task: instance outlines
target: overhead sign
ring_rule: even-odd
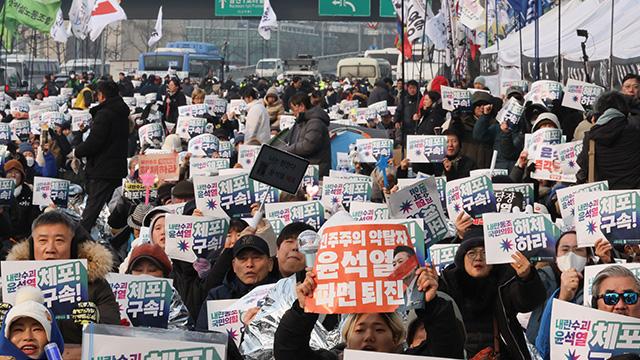
[[[262,16],[264,4],[262,0],[215,0],[215,16],[235,16],[239,17],[252,16]]]
[[[318,0],[319,8],[318,14],[321,16],[370,16],[371,12],[371,0]]]
[[[394,18],[397,16],[394,7],[392,0],[380,0],[380,11],[379,13],[380,17],[390,17]]]

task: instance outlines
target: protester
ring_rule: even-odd
[[[280,119],[284,112],[284,108],[277,91],[276,87],[270,87],[265,96],[263,100],[263,104],[266,108],[269,114],[270,122],[271,127],[280,127]]]
[[[406,140],[406,136],[415,134],[415,121],[420,118],[418,114],[419,110],[419,102],[420,96],[418,83],[414,80],[409,80],[407,88],[406,95],[400,99],[394,115],[394,120],[396,128],[401,130],[402,136],[402,143],[404,144]]]
[[[191,97],[194,90],[194,86],[191,83],[189,78],[187,77],[183,79],[182,88],[184,95],[188,97]]]
[[[640,293],[640,279],[628,269],[619,265],[611,265],[600,271],[593,280],[592,289],[592,305],[597,309],[618,314],[640,319],[640,304],[638,304],[638,297]]]
[[[299,92],[302,87],[302,80],[299,76],[294,76],[291,80],[290,84],[284,89],[284,93],[282,98],[283,104],[285,111],[290,112],[290,104],[291,100],[296,93]]]
[[[26,175],[21,163],[17,160],[10,160],[5,163],[4,168],[7,178],[15,179],[15,184],[14,197],[11,205],[7,210],[0,206],[0,211],[6,214],[10,220],[8,226],[4,227],[3,232],[7,234],[7,237],[17,240],[25,239],[31,235],[31,225],[35,219],[39,216],[41,212],[38,205],[32,205],[33,195],[33,191],[31,187],[25,183],[25,179]]]
[[[626,95],[632,96],[632,97],[636,98],[640,97],[640,76],[631,73],[624,76],[622,80],[622,87],[621,92]]]
[[[164,101],[160,108],[162,112],[162,118],[166,127],[170,132],[176,125],[178,117],[178,109],[179,107],[187,104],[185,95],[181,90],[181,86],[180,81],[176,78],[172,78],[166,86],[168,91]]]
[[[245,138],[248,140],[256,139],[262,143],[267,143],[270,139],[270,119],[268,111],[258,98],[257,91],[251,87],[246,87],[241,90],[240,95],[247,105],[247,113],[245,123]]]

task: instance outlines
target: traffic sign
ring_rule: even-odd
[[[215,0],[215,16],[254,16],[261,17],[263,13],[264,4],[262,0]]]
[[[392,0],[379,0],[380,2],[380,17],[396,17],[395,9]]]
[[[371,12],[371,0],[319,0],[319,16],[370,16]]]

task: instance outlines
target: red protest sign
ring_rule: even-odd
[[[399,274],[400,268],[394,269],[393,261],[395,248],[400,246],[413,248],[412,243],[405,225],[397,224],[351,224],[329,227],[324,230],[314,267],[317,285],[312,298],[307,298],[305,310],[309,312],[330,314],[335,313],[363,313],[392,312],[405,303],[403,278],[413,269],[405,267],[405,274]]]
[[[146,174],[148,170],[152,174],[157,176],[159,180],[177,181],[179,178],[179,164],[178,166],[179,157],[179,153],[171,153],[167,154],[139,155],[139,174]]]

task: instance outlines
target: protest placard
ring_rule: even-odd
[[[292,115],[281,115],[280,118],[280,130],[291,129],[296,122],[296,117]]]
[[[125,327],[118,325],[90,324],[83,328],[82,343],[88,345],[82,346],[82,359],[88,360],[109,359],[150,360],[163,360],[167,359],[184,360],[214,360],[227,359],[226,350],[228,335],[220,333],[184,331],[174,331],[165,329],[134,327]]]
[[[485,9],[486,3],[481,3],[480,0],[462,0],[459,7],[459,19],[460,23],[470,29],[476,29],[485,24]]]
[[[490,178],[494,176],[508,176],[508,170],[506,169],[494,169],[493,172],[489,169],[476,169],[474,170],[470,170],[470,177],[486,176]]]
[[[198,176],[213,176],[218,175],[219,169],[228,169],[230,166],[230,160],[223,158],[202,158],[192,157],[189,163],[190,169],[189,173],[191,177]]]
[[[598,238],[606,239],[612,244],[640,244],[640,228],[638,224],[640,205],[639,195],[640,190],[621,190],[617,191],[599,191],[584,193],[575,198],[575,222],[579,246],[593,246]]]
[[[356,143],[358,154],[358,161],[362,163],[376,163],[382,156],[393,157],[393,140],[387,139],[374,138],[372,139],[357,139]]]
[[[472,107],[472,97],[471,92],[465,89],[458,89],[445,86],[441,86],[442,98],[442,105],[443,109],[448,111],[452,111],[458,108],[466,108],[468,109]]]
[[[231,142],[227,141],[220,141],[219,144],[218,151],[218,155],[222,158],[231,158],[233,155],[233,145]]]
[[[446,136],[430,135],[407,135],[407,157],[411,163],[442,163],[442,162],[446,156],[446,152],[447,140]]]
[[[421,180],[422,179],[415,177],[417,178],[401,178],[397,179],[397,185],[400,191],[401,190],[411,186],[417,182]]]
[[[494,189],[494,195],[496,199],[497,207],[499,213],[509,213],[513,212],[514,207],[517,207],[520,211],[524,211],[523,203],[524,205],[524,198],[522,193],[513,191],[497,190]]]
[[[139,128],[138,133],[141,144],[142,145],[146,144],[153,145],[158,147],[164,143],[164,129],[160,123],[150,123]]]
[[[388,111],[388,104],[386,100],[384,100],[372,104],[368,106],[369,109],[373,109],[376,110],[377,115],[381,115],[379,114],[385,111]]]
[[[596,99],[599,95],[605,91],[603,87],[596,85],[569,78],[565,88],[565,94],[562,101],[562,106],[581,111],[587,111],[592,109]]]
[[[378,113],[376,109],[370,108],[357,108],[355,113],[356,123],[359,125],[366,125],[370,123],[373,123],[376,118],[377,120],[378,114]]]
[[[205,215],[218,217],[223,216],[233,217],[234,216],[247,217],[251,216],[251,206],[256,200],[258,195],[254,188],[254,182],[250,180],[247,173],[240,173],[231,175],[217,176],[197,176],[193,178],[196,205]],[[266,201],[273,201],[269,197]]]
[[[206,113],[208,113],[208,106],[203,103],[201,104],[196,104],[179,106],[178,108],[178,112],[179,116],[190,117],[200,117],[204,115]]]
[[[517,250],[529,259],[546,262],[552,261],[555,257],[555,244],[561,233],[548,214],[500,213],[484,213],[483,218],[483,226],[487,264],[494,264],[511,263],[515,261],[511,256]]]
[[[246,113],[246,109],[247,105],[245,101],[244,100],[236,99],[232,99],[234,100],[230,100],[229,104],[227,107],[227,114],[230,115],[232,114],[239,115],[242,113]]]
[[[487,175],[476,177],[459,179],[447,182],[446,187],[446,200],[449,217],[454,223],[460,213],[464,211],[474,219],[481,219],[483,213],[497,212],[497,207],[493,191],[493,184]]]
[[[84,128],[89,127],[91,123],[92,117],[89,110],[74,110],[70,111],[71,117],[72,131],[81,131],[81,123]]]
[[[523,198],[524,202],[520,207],[519,205],[520,210],[524,210],[527,204],[533,206],[534,200],[534,193],[533,184],[528,183],[495,184],[494,182],[493,187],[494,191],[510,191],[519,192],[523,194]]]
[[[177,181],[179,177],[178,153],[168,153],[166,154],[139,155],[139,174],[146,174],[148,170],[151,174],[156,175],[158,180]]]
[[[343,112],[343,114],[351,114],[351,111],[358,108],[359,104],[357,100],[353,100],[351,101],[343,101],[339,104],[340,108]]]
[[[511,131],[515,131],[519,122],[524,111],[524,106],[521,105],[519,101],[512,97],[507,102],[503,107],[498,113],[496,120],[500,123],[507,122],[508,126]]]
[[[553,299],[551,319],[550,340],[550,359],[608,359],[615,355],[638,352],[638,339],[637,330],[640,326],[640,319],[632,317],[586,307],[557,299]]]
[[[525,134],[525,150],[529,151],[530,156],[540,146],[557,145],[563,142],[562,130],[558,129],[548,128],[543,128],[538,130],[532,134]]]
[[[15,186],[15,179],[9,178],[0,178],[0,206],[7,207],[11,207],[14,196]]]
[[[436,181],[437,189],[439,196],[441,204],[442,209],[446,212],[448,212],[448,210],[446,204],[446,187],[447,181],[445,176],[438,176],[440,177],[436,177]]]
[[[525,102],[530,101],[534,103],[542,104],[548,107],[552,107],[552,101],[554,100],[561,99],[562,95],[562,84],[558,82],[549,80],[540,80],[535,82],[531,85],[531,89],[525,96]]]
[[[600,264],[585,266],[584,270],[583,293],[583,302],[584,306],[591,307],[592,303],[592,295],[593,297],[592,289],[593,283],[598,273],[608,267],[613,265],[617,265],[622,266],[630,270],[634,274],[638,277],[640,277],[640,263],[630,263],[622,262],[624,263],[606,264]]]
[[[350,180],[358,182],[366,182],[370,184],[371,185],[373,185],[373,179],[369,176],[361,174],[357,174],[343,171],[331,170],[330,171],[330,176],[328,176],[332,178]]]
[[[123,197],[128,199],[136,203],[145,202],[146,196],[146,187],[140,182],[132,182],[125,178],[122,181],[122,193]],[[158,188],[155,184],[149,187],[149,201],[152,202],[156,200],[158,195]]]
[[[210,157],[214,155],[218,150],[220,141],[217,137],[211,134],[206,133],[197,136],[189,140],[188,147],[188,152],[195,156],[206,156]]]
[[[294,222],[303,222],[309,224],[317,230],[323,225],[325,220],[324,213],[324,208],[320,202],[316,200],[310,201],[289,202],[281,203],[269,203],[265,204],[265,218],[269,220],[276,234],[279,235],[280,231],[287,225]]]
[[[236,346],[240,346],[240,341],[244,332],[246,325],[242,320],[245,311],[234,309],[229,310],[228,307],[236,301],[232,299],[233,300],[210,300],[206,302],[207,310],[207,326],[209,331],[216,331],[224,334],[225,333],[234,340]]]
[[[13,120],[9,123],[11,130],[11,141],[18,141],[24,142],[29,140],[30,136],[31,128],[31,124],[29,120]]]
[[[226,113],[227,107],[227,101],[224,99],[216,97],[209,95],[205,96],[204,104],[207,105],[207,109],[209,114],[217,116],[221,116],[222,114]]]
[[[45,177],[40,177],[36,176],[34,179],[32,205],[42,205],[47,206],[53,204],[60,208],[66,208],[68,203],[68,195],[70,182],[67,180]]]
[[[166,241],[165,250],[169,258],[192,263],[198,258],[206,258],[209,253],[222,249],[224,246],[229,225],[227,218],[217,218],[205,216],[191,216],[168,214],[165,220],[165,237]]]
[[[460,244],[433,244],[429,249],[431,262],[439,275],[442,270],[447,266],[454,263],[455,254]]]
[[[382,204],[369,202],[351,202],[349,206],[349,214],[357,221],[365,221],[386,220],[390,219],[389,213],[389,209],[386,204]]]
[[[506,95],[506,92],[510,86],[517,86],[521,88],[523,91],[523,93],[527,93],[528,86],[528,82],[525,80],[501,80],[500,85],[500,94],[502,94]]]
[[[323,182],[321,202],[325,209],[332,210],[335,204],[342,204],[347,211],[351,201],[361,202],[371,201],[372,187],[371,182],[363,182],[358,180],[340,179],[329,177],[323,177]]]
[[[17,99],[19,100],[10,101],[10,111],[13,112],[22,112],[27,113],[31,110],[30,109],[29,103],[24,101],[25,100],[21,100],[22,98]]]
[[[238,146],[238,157],[237,163],[241,165],[243,169],[247,170],[251,170],[260,152],[261,146],[257,145],[248,145],[242,144]]]
[[[574,221],[575,207],[575,196],[580,193],[587,192],[604,191],[609,190],[608,181],[603,181],[562,188],[557,190],[557,197],[561,215],[565,226],[568,229],[575,229]]]
[[[250,178],[261,183],[280,190],[293,194],[297,192],[308,167],[309,161],[301,157],[266,144],[263,144],[261,148],[249,175]]]
[[[109,273],[106,278],[113,292],[120,309],[120,317],[124,325],[135,326],[163,328],[167,328],[172,302],[172,297],[173,291],[172,286],[173,280],[144,275],[128,275],[116,273]]]
[[[206,119],[202,118],[192,117],[184,117],[180,116],[177,121],[175,133],[182,139],[188,140],[197,136],[205,133],[206,123],[207,125]]]
[[[394,250],[399,246],[412,247],[407,230],[405,225],[377,223],[379,224],[355,224],[326,227],[323,232],[314,267],[317,285],[312,298],[307,297],[305,307],[307,311],[318,313],[371,313],[390,312],[405,304],[403,278],[414,270],[418,263],[409,261],[395,269],[393,264]]]
[[[55,128],[55,126],[61,126],[65,122],[64,115],[62,112],[54,111],[49,111],[41,114],[40,119],[41,123],[46,124],[51,128]]]
[[[358,350],[345,349],[344,352],[343,360],[451,360],[449,359],[418,355],[410,355],[389,353]]]
[[[305,191],[307,195],[309,200],[320,200],[319,175],[319,165],[309,165],[306,171],[301,184],[301,188]]]
[[[51,309],[57,319],[68,319],[79,302],[88,301],[87,264],[87,259],[69,260],[23,261],[1,261],[2,279],[2,290],[3,302],[15,305],[16,290],[24,286],[38,287],[44,295],[45,305]]]
[[[9,143],[12,142],[12,133],[13,135],[12,127],[10,124],[6,123],[0,123],[0,144],[4,145]]]
[[[582,150],[583,144],[582,140],[568,143],[555,145],[540,145],[533,151],[529,154],[529,158],[534,162],[536,169],[531,175],[532,178],[566,182],[577,182],[576,175],[580,168],[577,163],[577,158]]]
[[[136,107],[139,107],[144,109],[146,107],[147,101],[146,96],[138,95],[134,96],[134,97],[136,101]]]
[[[137,103],[136,98],[132,96],[130,97],[122,97],[122,99],[125,103],[127,106],[131,107],[135,107]]]

